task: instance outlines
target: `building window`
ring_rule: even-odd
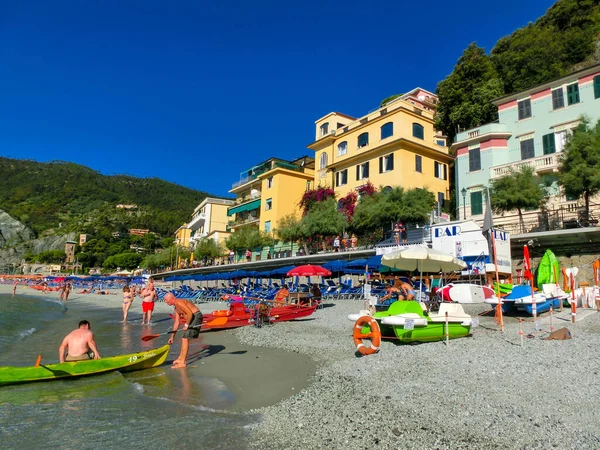
[[[338,122],[337,125],[337,129],[341,128],[345,125],[343,124]]]
[[[320,169],[324,169],[327,167],[328,163],[328,158],[327,153],[323,152],[320,157],[320,161],[319,166]]]
[[[322,137],[327,135],[328,133],[329,135],[329,123],[325,123],[320,126],[320,136]]]
[[[336,187],[346,185],[347,183],[347,169],[344,169],[344,170],[336,172]]]
[[[369,143],[369,136],[368,132],[365,132],[358,136],[358,143],[357,141],[358,148],[361,148],[367,146]]]
[[[530,139],[524,140],[520,142],[521,154],[521,159],[524,160],[534,158],[535,154],[534,149],[534,139],[532,138]]]
[[[271,231],[271,221],[267,221],[265,222],[264,231],[266,233],[270,233]]]
[[[361,180],[369,177],[369,162],[367,162],[356,166],[356,181]]]
[[[347,152],[347,141],[344,141],[339,144],[338,143],[338,147],[337,156],[342,156],[346,154]]]
[[[552,91],[552,96],[553,110],[559,109],[564,107],[564,92],[562,87],[559,88]]]
[[[437,140],[436,141],[436,145],[441,146],[442,146],[442,147],[446,145],[445,140],[441,140],[439,139]]]
[[[548,133],[550,134],[543,135],[543,151],[544,155],[551,154],[556,152],[555,139],[555,134],[553,133]]]
[[[530,99],[526,99],[519,102],[518,103],[518,119],[520,120],[531,117],[531,101]]]
[[[391,171],[394,169],[394,165],[393,154],[392,154],[379,158],[379,173],[383,173]]]
[[[473,149],[469,149],[469,171],[471,172],[481,170],[481,162],[480,147]]]
[[[444,164],[438,162],[434,162],[434,176],[439,179],[446,180],[447,180],[447,166]]]
[[[389,137],[393,136],[393,122],[389,122],[381,126],[381,138],[382,140]]]
[[[567,131],[566,130],[555,133],[555,140],[556,152],[561,152],[564,148],[566,144],[567,140]]]
[[[424,127],[421,125],[417,123],[413,123],[412,125],[412,129],[413,137],[415,137],[423,140],[424,138]]]
[[[267,199],[265,203],[265,210],[267,211],[272,209],[272,199]]]
[[[267,180],[267,188],[272,188],[273,186],[273,177],[268,177]]]
[[[483,198],[482,191],[476,191],[470,193],[470,197],[471,215],[479,215],[483,213]]]
[[[567,87],[567,97],[568,105],[579,103],[580,99],[579,94],[579,90],[578,85],[579,84],[576,83],[569,85]]]
[[[415,171],[421,173],[422,173],[422,156],[418,155],[415,155]]]
[[[594,90],[594,98],[596,99],[600,98],[600,75],[596,75],[593,80]]]
[[[441,213],[442,209],[444,206],[445,198],[445,194],[441,192],[438,192],[437,195],[437,209],[438,213]]]

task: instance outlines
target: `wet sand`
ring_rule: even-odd
[[[226,390],[234,396],[233,400],[214,399],[210,401],[209,396],[203,395],[199,401],[204,406],[215,409],[241,412],[276,404],[281,400],[297,393],[308,385],[316,370],[316,363],[307,355],[280,349],[246,345],[242,345],[232,330],[201,332],[201,339],[191,340],[187,367],[183,369],[168,369],[174,372],[183,372],[180,381],[182,392],[190,389],[188,381],[206,378],[213,378],[224,384]],[[129,332],[131,339],[139,339],[142,335],[163,333],[171,329],[172,321],[168,315],[174,310],[163,302],[157,302],[152,318],[152,326],[141,325],[141,299],[137,296],[128,314],[128,324],[123,324],[123,332]],[[121,304],[121,291],[113,290],[116,295],[78,294],[76,288],[65,305],[80,305],[98,308],[105,307],[115,310],[115,321],[122,319]],[[16,302],[20,296],[46,297],[58,301],[59,294],[55,291],[44,294],[40,291],[19,285],[15,298]],[[178,333],[166,363],[172,362],[179,354],[181,338]],[[203,313],[224,308],[224,303],[206,303],[197,305]],[[12,285],[0,285],[0,293],[8,294],[12,292]],[[165,344],[169,336],[162,336],[151,341],[152,344]],[[102,347],[100,337],[96,337],[100,349]],[[133,379],[144,375],[138,373]]]

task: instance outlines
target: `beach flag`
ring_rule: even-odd
[[[531,280],[533,279],[533,274],[531,270],[531,263],[529,251],[527,245],[525,245],[523,249],[524,259],[524,265],[525,269],[524,278]]]

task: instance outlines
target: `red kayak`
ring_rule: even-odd
[[[218,310],[203,315],[203,319],[201,331],[233,328],[255,324],[256,319],[259,318],[262,323],[273,323],[293,320],[309,316],[315,312],[317,305],[298,305],[292,304],[288,305],[268,307],[263,305],[258,305],[255,307],[247,307],[241,302],[231,302],[228,310]],[[227,320],[224,324],[220,321],[213,320],[218,318],[226,318]],[[181,323],[185,323],[185,319],[181,318]],[[175,316],[170,314],[172,318]]]

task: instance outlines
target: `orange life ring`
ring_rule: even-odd
[[[212,315],[215,317],[225,317],[230,316],[233,314],[232,311],[228,310],[217,310],[212,313]]]
[[[379,351],[381,340],[381,333],[379,325],[375,319],[366,315],[358,318],[355,324],[353,334],[353,339],[358,351],[363,355],[367,355],[375,353]],[[371,339],[371,347],[366,347],[363,343],[363,339]],[[362,334],[362,328],[368,325],[371,331],[367,334]]]

